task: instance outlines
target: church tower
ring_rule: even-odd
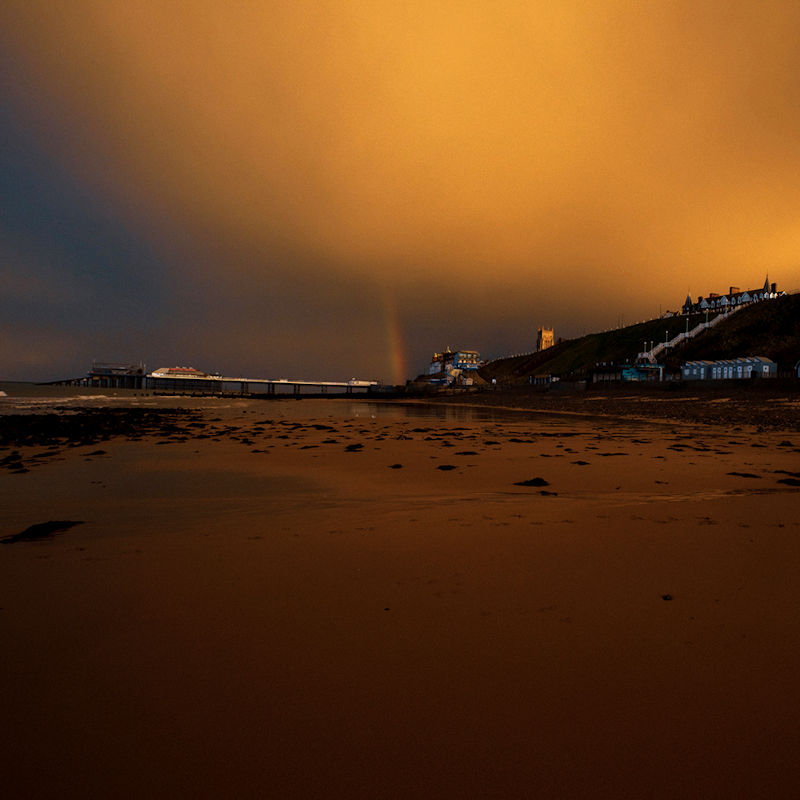
[[[554,330],[541,327],[539,327],[537,331],[537,343],[536,347],[537,353],[554,345]]]

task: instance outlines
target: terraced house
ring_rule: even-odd
[[[733,309],[751,303],[775,298],[785,295],[785,291],[778,291],[776,282],[770,283],[767,275],[764,286],[760,289],[752,289],[741,291],[737,286],[730,286],[727,294],[723,295],[712,293],[705,297],[700,296],[696,302],[692,301],[691,295],[688,295],[682,307],[682,314],[693,314],[708,311],[721,311]]]

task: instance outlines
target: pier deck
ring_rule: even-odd
[[[302,394],[303,390],[316,389],[321,395],[338,390],[351,395],[354,391],[365,392],[378,387],[379,382],[353,379],[346,381],[323,381],[212,376],[204,377],[154,377],[150,375],[103,375],[91,374],[76,378],[47,382],[47,385],[76,386],[91,388],[112,388],[135,389],[183,394],[235,394],[248,396],[259,395]]]

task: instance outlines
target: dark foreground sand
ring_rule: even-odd
[[[520,417],[479,423],[402,419],[303,418],[303,402],[288,417],[275,402],[226,418],[193,412],[147,417],[80,414],[55,438],[52,427],[0,420],[0,536],[12,537],[46,521],[81,522],[44,536],[0,545],[2,781],[6,797],[555,798],[790,798],[798,794],[800,498],[800,435],[783,431]]]

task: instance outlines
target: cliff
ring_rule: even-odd
[[[710,329],[676,347],[659,360],[674,371],[685,360],[730,358],[753,355],[765,356],[777,362],[779,372],[788,372],[800,358],[800,293],[744,307]],[[659,319],[561,342],[553,347],[537,353],[496,360],[484,366],[479,373],[488,381],[496,380],[500,383],[527,383],[530,375],[545,374],[559,375],[563,379],[578,379],[586,377],[598,364],[634,362],[644,343],[663,341],[686,329],[686,317],[679,316],[666,319]],[[706,318],[702,315],[691,315],[689,322],[690,329]]]

